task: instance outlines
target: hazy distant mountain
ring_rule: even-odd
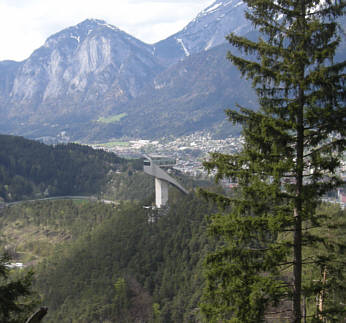
[[[226,80],[230,77],[238,81],[238,76],[226,75],[224,66],[228,64],[225,58],[226,49],[212,53],[207,53],[210,49],[225,42],[225,35],[231,31],[245,32],[251,29],[240,13],[245,9],[241,1],[232,1],[217,1],[201,13],[179,33],[155,45],[147,45],[102,20],[87,20],[49,37],[43,46],[35,51],[28,59],[22,62],[0,62],[0,109],[2,117],[0,121],[0,131],[24,135],[34,138],[59,135],[62,131],[71,137],[80,139],[106,136],[157,136],[190,132],[200,127],[211,128],[224,117],[223,111],[227,102]],[[116,115],[122,115],[118,122],[100,123],[96,121],[101,117],[117,120]],[[212,55],[220,55],[211,59],[220,65],[205,64],[204,59]],[[184,58],[189,58],[184,62],[177,62]],[[191,111],[196,113],[195,117],[190,116]],[[164,55],[168,50],[172,55]],[[175,50],[169,50],[175,44]],[[159,121],[151,125],[153,120]]]
[[[0,61],[0,133],[10,133],[35,138],[49,137],[79,140],[102,140],[108,138],[130,137],[153,138],[168,135],[180,135],[206,129],[224,135],[233,131],[231,125],[225,121],[224,109],[234,107],[236,102],[251,107],[256,107],[255,98],[249,84],[240,78],[240,74],[226,59],[227,49],[234,51],[226,41],[225,36],[231,32],[256,38],[256,32],[244,16],[245,4],[240,0],[217,0],[202,12],[181,31],[170,37],[153,45],[148,45],[101,20],[87,20],[49,37],[43,46],[35,51],[28,59],[22,62]],[[345,41],[336,57],[344,57]]]
[[[245,19],[244,12],[246,6],[242,0],[218,0],[204,10],[182,30],[166,39],[155,44],[155,55],[167,61],[171,60],[175,61],[199,52],[207,50],[227,42],[225,36],[232,32],[240,35],[244,35],[250,32],[252,28],[248,20]]]
[[[251,83],[239,77],[239,71],[225,58],[228,45],[224,44],[208,50],[192,55],[168,68],[156,76],[153,82],[145,93],[125,104],[117,106],[111,114],[125,113],[128,115],[116,123],[101,127],[95,127],[91,139],[111,138],[116,136],[120,133],[135,137],[159,137],[172,135],[176,136],[185,135],[203,129],[210,130],[217,135],[232,134],[232,125],[226,120],[225,109],[230,108],[236,108],[236,103],[255,108],[255,96],[251,88]],[[87,137],[89,133],[85,132],[82,137]]]
[[[144,87],[162,68],[152,53],[152,47],[138,40],[101,20],[87,20],[77,25],[64,30],[48,38],[44,45],[37,50],[26,60],[20,63],[4,62],[0,65],[1,72],[0,83],[1,111],[11,119],[20,116],[23,120],[31,122],[42,120],[42,113],[45,119],[54,120],[57,116],[80,115],[84,118],[94,116],[116,102],[124,102],[138,95]]]

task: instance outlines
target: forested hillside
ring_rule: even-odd
[[[206,215],[212,212],[212,206],[192,192],[188,197],[175,190],[170,193],[170,208],[162,211],[143,208],[143,203],[123,202],[117,206],[107,205],[100,203],[69,201],[41,201],[33,203],[27,203],[3,209],[0,224],[2,235],[1,247],[7,249],[16,260],[34,266],[36,280],[35,289],[41,294],[41,305],[50,308],[44,322],[200,322],[199,303],[203,285],[202,266],[206,252],[213,246],[207,243]]]
[[[138,168],[142,166],[133,162],[131,163],[112,154],[99,150],[95,150],[89,147],[76,144],[64,144],[53,146],[48,146],[41,143],[14,136],[0,135],[0,197],[6,201],[14,201],[29,198],[46,196],[80,194],[95,194],[101,191],[106,182],[107,175],[118,170],[124,170],[128,168]]]
[[[41,306],[48,306],[49,310],[44,322],[91,322],[207,322],[200,313],[201,297],[204,286],[203,264],[207,253],[215,249],[216,242],[208,238],[207,224],[209,215],[215,212],[213,206],[192,193],[186,197],[174,190],[170,196],[170,208],[160,212],[144,208],[142,203],[122,202],[117,206],[107,205],[100,203],[69,201],[42,201],[14,206],[3,210],[0,223],[0,229],[2,233],[2,247],[12,245],[12,256],[34,267],[36,277],[35,290],[41,294]],[[329,214],[322,228],[316,229],[316,236],[321,238],[326,235],[333,237],[340,247],[331,251],[320,242],[318,249],[310,249],[309,254],[319,254],[337,258],[340,264],[339,272],[329,271],[330,283],[340,285],[333,297],[337,304],[345,298],[345,282],[339,279],[345,271],[343,265],[345,256],[342,248],[345,237],[345,212],[336,207],[325,205],[318,212]],[[320,273],[312,264],[304,273],[304,280],[306,284],[319,278]],[[308,310],[314,311],[315,298],[310,298]],[[330,223],[329,217],[337,218],[338,222]],[[278,322],[278,317],[269,322]]]
[[[37,285],[44,296],[44,302],[50,309],[46,322],[193,322],[198,320],[198,304],[202,286],[203,276],[200,270],[207,247],[208,249],[204,217],[212,210],[207,204],[195,196],[182,197],[178,192],[171,198],[170,208],[164,216],[158,218],[156,222],[148,222],[152,210],[143,209],[141,205],[123,204],[112,212],[112,215],[91,232],[84,235],[71,244],[58,248],[37,270]]]
[[[113,211],[113,206],[98,202],[71,200],[49,200],[45,201],[26,202],[0,210],[0,250],[6,250],[10,255],[14,261],[21,262],[27,265],[35,265],[51,254],[55,247],[61,244],[68,243],[77,239],[86,232],[89,232],[104,220],[110,218]]]
[[[16,137],[2,136],[1,164],[2,187],[20,199],[31,195],[18,193],[21,185],[13,186],[12,181],[16,176],[33,189],[29,194],[43,194],[39,188],[55,187],[60,194],[85,192],[112,199],[119,200],[117,204],[108,205],[98,201],[67,200],[27,202],[0,209],[0,244],[1,254],[6,250],[14,260],[35,271],[34,289],[41,295],[40,305],[49,307],[48,314],[44,319],[46,323],[61,322],[91,323],[108,322],[207,322],[201,313],[202,295],[205,284],[205,275],[203,267],[206,257],[222,240],[208,239],[208,217],[216,212],[216,207],[191,191],[187,197],[172,187],[169,197],[168,208],[161,210],[150,209],[154,195],[153,179],[139,170],[141,161],[125,161],[111,154],[75,144],[48,146]],[[333,298],[325,300],[336,306],[342,305],[345,298],[344,263],[345,211],[324,204],[318,212],[326,215],[319,228],[314,229],[317,249],[306,250],[309,256],[318,253],[320,257],[333,257],[340,266],[328,273],[334,291]],[[309,282],[320,280],[321,273],[315,265],[306,266],[303,274],[304,284],[309,289]],[[209,191],[220,192],[220,187],[211,187],[210,182],[196,181],[176,174],[185,187],[206,186]],[[308,314],[314,312],[317,293],[306,300]],[[332,249],[320,241],[326,236],[331,237],[336,248]],[[23,271],[14,270],[12,274],[25,273],[27,269]]]
[[[212,211],[212,206],[191,192],[189,196],[184,196],[174,188],[170,190],[169,209],[155,210],[143,207],[152,204],[154,193],[153,179],[140,171],[142,161],[126,161],[109,153],[74,144],[50,146],[18,137],[0,136],[1,146],[0,161],[2,198],[7,201],[47,195],[90,194],[124,201],[117,205],[109,205],[95,201],[50,200],[46,201],[27,202],[0,209],[0,242],[1,254],[6,250],[15,262],[20,262],[35,271],[35,288],[41,296],[41,305],[48,306],[50,312],[44,321],[49,322],[191,322],[200,320],[198,306],[203,284],[202,265],[205,254],[208,248],[205,217]],[[195,182],[178,174],[186,187],[211,185],[207,181]]]

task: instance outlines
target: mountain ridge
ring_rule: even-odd
[[[174,63],[178,60],[196,53],[207,50],[227,42],[225,36],[231,32],[234,32],[239,35],[244,35],[253,30],[250,24],[245,18],[243,14],[246,7],[242,0],[217,0],[201,12],[186,26],[180,31],[165,39],[154,44],[155,48],[155,55],[164,59],[172,59]]]
[[[198,104],[198,93],[209,87],[214,88],[213,84],[206,85],[204,81],[196,83],[201,85],[199,91],[195,85],[183,77],[180,83],[175,73],[173,85],[165,88],[173,90],[171,95],[157,89],[163,84],[171,84],[172,80],[163,80],[163,75],[169,78],[173,74],[163,73],[176,65],[179,73],[186,74],[180,68],[180,62],[187,58],[193,68],[188,68],[191,79],[197,80],[198,75],[208,80],[208,73],[199,73],[203,66],[194,64],[194,56],[203,65],[198,55],[200,51],[196,43],[205,48],[206,42],[210,44],[208,50],[218,46],[219,41],[212,44],[209,38],[220,31],[227,14],[221,11],[242,2],[238,0],[218,1],[200,14],[182,30],[181,40],[151,45],[146,44],[103,20],[89,19],[51,35],[41,47],[34,51],[29,58],[19,63],[0,63],[0,75],[0,110],[4,118],[0,123],[0,127],[7,132],[37,138],[48,136],[57,137],[63,132],[67,132],[74,140],[83,140],[83,127],[87,127],[97,137],[106,130],[108,137],[131,136],[141,137],[151,135],[160,136],[164,133],[176,134],[190,131],[200,126],[214,126],[215,118],[211,118],[213,123],[185,120],[183,110],[196,110],[190,104]],[[117,124],[103,125],[96,122],[100,117],[106,117],[120,114],[124,116]],[[187,47],[182,55],[171,57],[160,55],[157,46],[173,53],[184,48],[184,41]],[[138,120],[138,115],[144,115],[134,106],[139,101],[142,110],[151,111],[151,115],[145,113],[144,120]],[[215,21],[212,33],[206,34],[205,20]],[[150,131],[152,120],[161,120],[163,123],[154,128]],[[154,102],[161,102],[167,100],[170,110],[165,109],[164,105],[157,106]],[[180,115],[179,125],[171,126],[169,119],[175,120]],[[185,100],[187,91],[193,100]],[[204,97],[206,103],[212,100]],[[205,119],[201,114],[197,119]]]
[[[101,140],[112,138],[157,138],[168,135],[179,136],[202,130],[222,133],[226,136],[233,132],[231,124],[225,128],[224,108],[234,108],[237,103],[256,109],[255,96],[248,82],[242,80],[239,72],[226,59],[227,50],[236,51],[226,41],[225,37],[230,31],[251,38],[258,34],[244,16],[245,5],[242,0],[216,0],[179,32],[153,45],[145,43],[103,20],[89,19],[50,36],[45,43],[23,62],[5,61],[0,62],[0,112],[2,116],[0,123],[1,132],[22,135],[34,139],[49,137],[58,139],[62,137],[80,141]],[[103,124],[98,120],[112,120]]]

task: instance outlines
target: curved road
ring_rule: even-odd
[[[101,199],[101,200],[98,199],[94,196],[54,196],[56,197],[38,198],[40,199],[24,200],[7,203],[4,203],[4,206],[12,206],[23,203],[28,202],[44,201],[49,200],[88,200],[94,202],[102,202],[106,204],[117,204],[117,202],[115,201],[105,200]]]

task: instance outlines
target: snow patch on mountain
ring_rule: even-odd
[[[104,26],[115,31],[119,31],[121,30],[117,27],[113,25],[106,23],[108,22],[103,21],[102,22],[98,22],[98,23],[100,26]]]
[[[72,111],[77,102],[81,104],[86,101],[90,113],[95,113],[100,105],[109,106],[115,102],[123,102],[138,95],[162,68],[161,64],[153,55],[152,46],[144,43],[102,20],[88,19],[74,26],[69,27],[49,37],[43,46],[38,49],[26,60],[22,62],[12,77],[13,80],[6,89],[7,93],[0,91],[0,98],[7,96],[7,102],[0,102],[0,109],[4,106],[16,107],[20,106],[23,111],[22,115],[31,115],[32,111],[41,111],[53,118],[55,109],[57,114]],[[15,114],[13,107],[11,113]],[[105,99],[108,103],[104,103]]]
[[[73,39],[77,40],[78,44],[80,41],[80,36],[76,36],[72,34],[69,36]]]
[[[211,38],[209,42],[208,42],[206,47],[203,49],[206,51],[213,47],[214,42],[214,38]]]
[[[180,44],[183,49],[186,56],[190,56],[190,53],[187,49],[182,39],[181,38],[177,38],[176,41]]]
[[[164,59],[171,59],[174,63],[187,56],[208,50],[219,45],[227,42],[226,37],[229,33],[234,32],[238,35],[244,35],[255,28],[245,18],[245,11],[247,7],[243,0],[217,0],[203,11],[183,29],[174,35],[154,45],[157,50],[155,55]]]
[[[214,4],[210,7],[208,8],[203,12],[208,13],[209,13],[213,11],[222,5],[222,3],[218,3]]]
[[[238,2],[234,7],[235,8],[242,5],[244,2],[242,1]]]

